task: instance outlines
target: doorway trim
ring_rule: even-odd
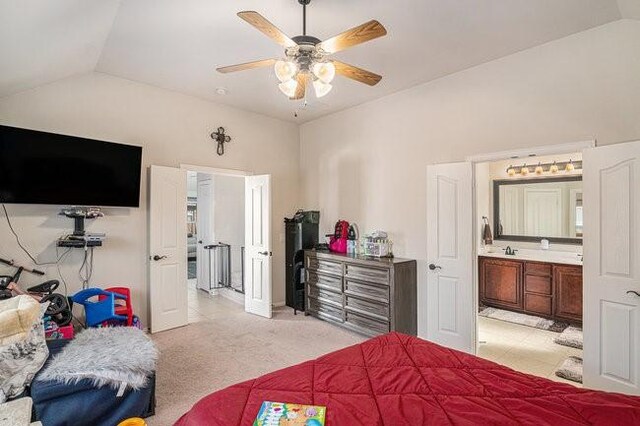
[[[594,140],[588,140],[563,144],[547,145],[530,148],[526,148],[474,155],[465,157],[465,161],[473,163],[480,163],[520,158],[525,158],[537,156],[555,155],[576,152],[580,152],[585,149],[595,147],[598,141]]]
[[[251,176],[255,174],[253,172],[240,170],[230,169],[216,168],[208,166],[202,166],[198,165],[186,164],[181,163],[178,168],[193,172],[198,172],[210,174],[232,176]]]

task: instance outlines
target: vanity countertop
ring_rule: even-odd
[[[515,255],[506,255],[501,247],[493,247],[492,248],[480,250],[478,256],[501,258],[526,261],[533,261],[583,266],[582,255],[579,253],[566,252],[549,250],[516,249],[517,251]]]

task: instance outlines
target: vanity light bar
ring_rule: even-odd
[[[506,170],[508,176],[522,175],[525,176],[531,173],[539,175],[543,173],[549,173],[553,174],[561,172],[569,172],[582,169],[582,161],[576,161],[570,160],[566,161],[547,163],[540,163],[528,165],[526,163],[521,166],[509,166]]]

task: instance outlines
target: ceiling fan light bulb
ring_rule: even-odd
[[[333,87],[332,85],[328,83],[324,83],[320,80],[315,80],[313,83],[314,88],[317,98],[321,98],[328,94],[332,89]]]
[[[290,61],[278,60],[275,65],[274,70],[277,78],[283,83],[288,81],[292,79],[295,75],[297,71],[297,66],[294,62]]]
[[[289,80],[279,84],[278,86],[282,93],[286,95],[287,97],[292,98],[294,97],[297,89],[298,83],[296,80],[291,79]]]
[[[318,62],[313,65],[312,70],[315,76],[322,82],[328,84],[332,82],[335,77],[336,72],[335,65],[331,62]]]

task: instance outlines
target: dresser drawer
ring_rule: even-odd
[[[315,299],[319,299],[321,303],[327,301],[331,304],[338,306],[342,309],[342,302],[343,296],[340,294],[317,286],[313,284],[308,284],[307,288],[308,296]]]
[[[341,309],[326,303],[324,303],[320,300],[312,297],[308,297],[309,306],[307,307],[310,312],[317,315],[321,317],[327,317],[332,320],[339,322],[343,322],[343,310]]]
[[[525,262],[525,274],[528,275],[551,276],[551,264],[545,263]]]
[[[366,267],[359,266],[350,264],[345,264],[345,277],[356,279],[387,285],[389,284],[389,269],[382,269]]]
[[[341,293],[343,290],[342,279],[343,278],[307,270],[306,273],[306,283],[316,285],[317,287]]]
[[[372,335],[388,333],[390,330],[388,322],[371,319],[361,315],[348,311],[346,313],[346,323],[360,329],[367,334],[372,334]]]
[[[546,277],[534,275],[525,275],[525,292],[539,293],[546,295],[552,295],[552,286],[551,277]]]
[[[306,259],[306,269],[312,271],[322,272],[340,276],[343,274],[343,267],[342,263],[321,259],[314,257],[308,256]]]
[[[379,285],[371,283],[364,283],[350,280],[345,278],[345,294],[358,297],[385,303],[388,303],[389,299],[389,287],[387,286]]]
[[[384,321],[388,321],[389,317],[389,305],[387,304],[375,302],[350,296],[346,296],[345,301],[345,308],[349,311],[369,315]]]

